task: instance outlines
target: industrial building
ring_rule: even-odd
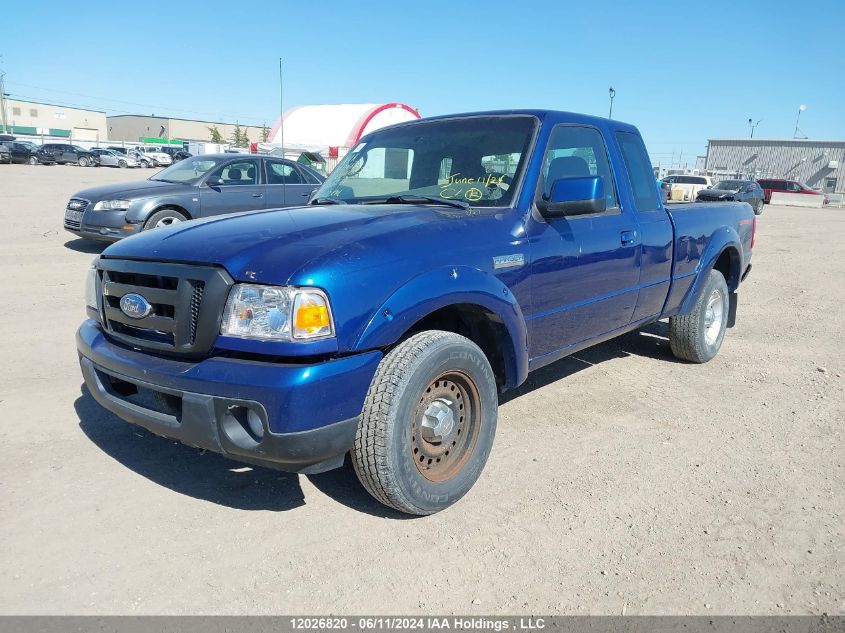
[[[140,142],[155,143],[172,140],[200,142],[209,142],[211,138],[211,128],[216,128],[227,143],[232,139],[237,123],[229,123],[140,115],[116,115],[107,117],[109,139],[114,142],[127,142],[136,143]],[[250,142],[262,142],[263,127],[240,125],[241,132],[246,134]]]
[[[6,97],[2,101],[3,111],[0,115],[0,132],[24,136],[67,139],[71,141],[97,141],[107,139],[107,118],[104,111],[10,98]]]
[[[802,182],[810,187],[826,193],[845,193],[845,141],[821,141],[806,139],[772,140],[761,139],[709,139],[705,163],[707,173],[719,178],[781,178]]]

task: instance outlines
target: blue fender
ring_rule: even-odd
[[[696,277],[694,282],[688,290],[677,313],[681,315],[689,314],[693,308],[696,300],[703,286],[706,282],[707,274],[713,267],[718,259],[726,249],[732,248],[736,251],[738,258],[742,250],[741,242],[738,234],[733,227],[724,227],[712,236],[700,258],[696,271]],[[732,261],[732,271],[727,280],[728,287],[731,292],[735,291],[739,283],[739,262],[735,267]]]
[[[354,345],[354,351],[364,351],[394,344],[417,322],[439,309],[458,304],[470,304],[479,306],[498,316],[503,323],[510,339],[510,351],[506,346],[504,352],[508,387],[514,387],[524,382],[528,373],[528,340],[526,324],[522,311],[510,290],[496,277],[476,269],[464,266],[446,266],[424,273],[405,284],[386,299],[373,315]]]

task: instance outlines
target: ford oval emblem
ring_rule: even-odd
[[[142,295],[131,293],[123,296],[120,301],[120,308],[123,313],[132,318],[139,319],[143,318],[149,315],[152,310],[152,306]]]

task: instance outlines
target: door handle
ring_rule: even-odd
[[[252,193],[252,197],[256,198],[260,198],[264,195],[260,193]]]
[[[635,230],[627,230],[621,232],[621,244],[625,245],[629,245],[635,243],[637,239],[637,234]]]
[[[309,196],[311,192],[301,193],[301,197],[307,197]]]

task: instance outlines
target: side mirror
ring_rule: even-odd
[[[219,186],[224,184],[224,183],[223,179],[217,178],[208,178],[204,183],[206,186],[211,187]]]
[[[554,181],[549,194],[541,210],[544,215],[552,217],[576,216],[604,212],[606,208],[606,200],[604,191],[603,180],[599,175],[583,177],[561,178]]]

